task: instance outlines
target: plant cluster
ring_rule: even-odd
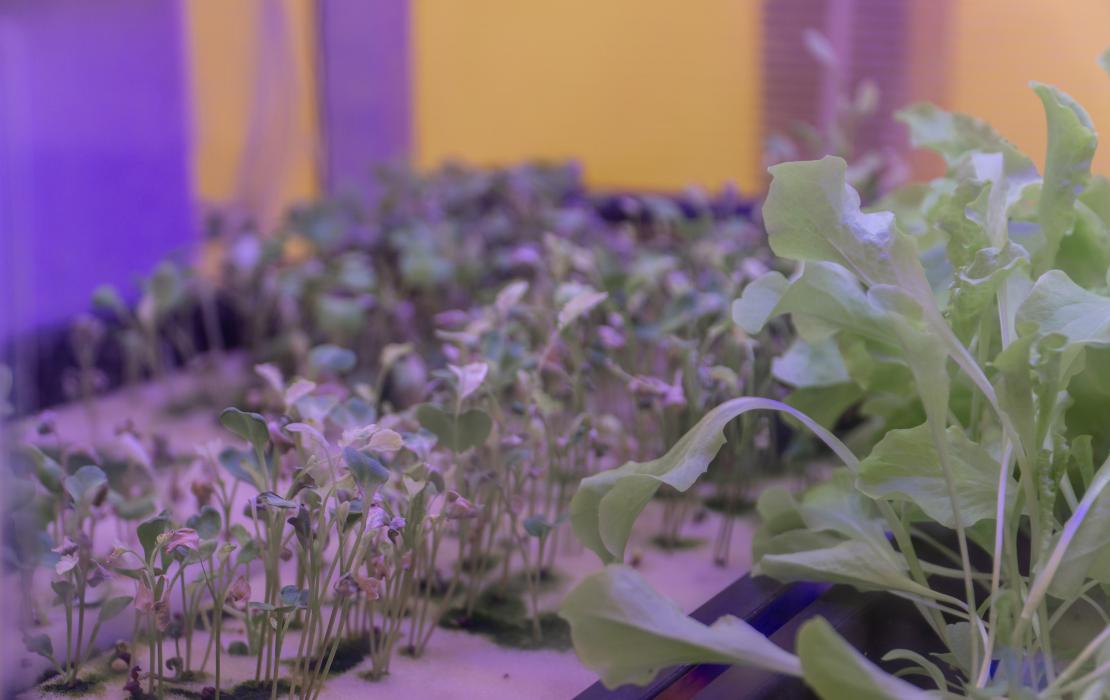
[[[1110,352],[1110,180],[1089,172],[1098,139],[1090,118],[1075,101],[1055,87],[1032,85],[1044,108],[1048,134],[1044,171],[982,121],[921,104],[902,113],[914,143],[939,153],[948,164],[946,176],[903,190],[865,211],[840,157],[775,165],[763,215],[772,251],[798,265],[789,278],[773,271],[750,283],[732,309],[737,324],[753,333],[777,316],[788,315],[798,337],[775,365],[791,384],[818,397],[816,414],[763,397],[734,398],[711,410],[658,460],[632,463],[584,478],[570,505],[575,533],[609,565],[580,584],[562,604],[579,656],[610,685],[648,682],[661,667],[677,663],[706,662],[750,665],[801,678],[822,698],[1099,698],[1110,690],[1110,446],[1105,418],[1110,392],[1105,380]],[[887,593],[911,601],[935,639],[934,653],[889,649],[881,667],[858,652],[820,617],[802,625],[792,651],[783,650],[738,618],[727,616],[710,625],[699,624],[649,587],[637,572],[623,564],[628,537],[643,506],[661,486],[690,489],[725,441],[721,432],[736,416],[755,410],[784,412],[813,432],[844,466],[797,498],[781,489],[766,490],[757,504],[763,522],[754,542],[755,572],[785,581],[822,581]],[[829,430],[847,412],[863,418],[852,449]]]
[[[83,318],[73,334],[79,360],[74,383],[94,415],[98,351],[107,342],[119,343],[135,378],[163,378],[172,358],[211,370],[231,340],[218,323],[219,298],[235,306],[252,375],[235,388],[232,409],[212,405],[230,392],[202,370],[194,408],[218,416],[224,439],[182,450],[163,432],[144,432],[127,420],[96,446],[72,443],[44,414],[14,466],[20,476],[7,511],[5,562],[24,578],[27,647],[51,660],[62,687],[77,685],[94,652],[101,623],[125,611],[133,615],[132,633],[106,660],[131,696],[144,697],[201,684],[207,697],[225,695],[228,659],[246,654],[253,662],[253,688],[313,699],[352,653],[369,658],[369,680],[386,675],[396,654],[423,655],[440,625],[478,630],[484,604],[505,594],[524,597],[514,633],[529,646],[559,643],[565,623],[542,608],[541,594],[557,570],[557,556],[578,547],[565,533],[571,496],[581,478],[660,449],[699,421],[710,407],[741,390],[777,395],[763,368],[781,348],[785,323],[751,336],[728,321],[728,304],[743,284],[764,274],[761,238],[729,198],[589,197],[571,168],[527,167],[488,172],[452,166],[424,177],[390,172],[380,208],[367,214],[338,201],[294,212],[272,237],[244,228],[213,235],[221,254],[193,271],[165,262],[147,282],[134,312],[107,289],[96,296],[116,321]],[[738,508],[754,454],[775,454],[777,423],[751,421],[719,469],[717,501]],[[33,592],[42,565],[53,566],[52,585],[67,621],[67,649],[55,651],[49,635],[32,629],[47,618]],[[694,494],[674,491],[667,496],[661,542],[673,545],[702,503]],[[722,562],[728,554],[733,520],[725,517],[714,554]],[[192,341],[198,311],[203,341]]]

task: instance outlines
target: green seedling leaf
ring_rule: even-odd
[[[459,401],[464,400],[478,390],[488,374],[489,366],[487,362],[477,362],[460,367],[448,364],[448,369],[455,378]]]
[[[583,663],[598,674],[605,685],[611,688],[627,683],[646,684],[664,667],[685,663],[724,663],[763,668],[796,677],[801,671],[798,658],[780,648],[742,620],[728,615],[708,626],[691,619],[676,605],[653,590],[640,574],[627,566],[611,565],[583,580],[564,599],[559,613],[569,623],[576,652]]]
[[[533,537],[538,538],[545,537],[555,526],[549,522],[541,515],[533,515],[524,519],[523,523],[523,527],[527,534]]]
[[[37,447],[29,444],[25,449],[31,457],[34,464],[36,476],[45,489],[53,494],[60,494],[63,490],[66,477],[65,471],[55,460],[44,453]]]
[[[606,292],[598,292],[589,288],[585,288],[570,299],[559,311],[557,321],[558,332],[561,332],[576,320],[586,314],[609,297]]]
[[[825,619],[818,617],[804,623],[798,633],[796,644],[804,680],[820,697],[832,699],[873,700],[932,700],[933,695],[887,673],[868,660],[848,644]]]
[[[422,427],[435,435],[441,444],[458,454],[483,444],[492,430],[492,421],[487,413],[479,409],[470,409],[459,415],[457,422],[452,414],[430,404],[423,404],[416,409],[416,417]]]
[[[494,305],[498,313],[502,316],[506,315],[523,299],[529,288],[529,282],[525,280],[515,280],[501,289],[496,296]]]
[[[325,371],[334,374],[343,374],[353,369],[358,361],[356,355],[350,350],[333,345],[326,344],[314,347],[309,353],[308,362],[313,371],[317,373]]]
[[[949,528],[955,528],[955,519],[943,471],[928,426],[924,424],[911,429],[892,430],[877,444],[869,456],[861,462],[857,488],[874,498],[884,498],[912,502],[922,509],[929,517]],[[970,441],[960,429],[951,426],[945,434],[952,473],[957,485],[957,503],[964,526],[971,526],[982,520],[995,518],[998,489],[999,462],[981,446]],[[1018,490],[1012,478],[1007,490],[1007,512],[1013,506]]]
[[[92,465],[86,465],[77,470],[73,475],[66,478],[64,482],[64,488],[77,504],[84,506],[101,503],[107,495],[108,491],[107,477],[99,467]]]
[[[381,485],[389,480],[391,473],[381,462],[358,450],[348,447],[343,450],[344,459],[352,473],[367,493],[372,493]]]
[[[282,509],[298,509],[297,504],[293,501],[283,498],[272,492],[263,492],[257,498],[257,504],[267,507]]]
[[[137,529],[137,534],[144,551],[145,558],[148,562],[152,560],[152,556],[158,549],[157,540],[159,536],[173,527],[172,522],[166,513],[164,512],[158,516],[140,524]]]
[[[225,408],[220,414],[219,420],[222,425],[231,432],[251,444],[254,449],[260,452],[264,450],[269,441],[269,433],[266,419],[258,413],[245,412],[233,407]]]
[[[220,453],[218,458],[222,467],[236,479],[252,485],[259,490],[266,489],[266,480],[259,470],[256,457],[252,452],[247,452],[233,448],[225,448]]]
[[[148,282],[147,289],[154,303],[156,314],[161,317],[173,310],[184,298],[185,290],[180,270],[170,262],[164,261],[158,265]]]
[[[201,540],[210,540],[216,537],[220,532],[222,525],[222,518],[218,509],[210,505],[206,505],[200,511],[189,518],[186,522],[186,526],[195,530]]]
[[[46,634],[39,634],[35,635],[24,635],[23,642],[27,650],[52,661],[54,660],[54,652],[51,638]]]
[[[294,609],[299,608],[303,609],[307,608],[309,600],[309,590],[301,590],[292,585],[287,585],[282,588],[279,595],[283,605]]]
[[[148,517],[155,512],[156,507],[152,496],[146,496],[127,498],[115,492],[110,492],[108,498],[119,518],[130,521],[141,520]]]
[[[352,429],[371,424],[377,420],[377,413],[373,405],[357,396],[333,407],[328,418],[343,429]]]
[[[120,316],[127,314],[127,308],[117,290],[112,285],[101,285],[94,290],[92,297],[92,302],[97,307],[110,310]]]
[[[120,614],[133,600],[133,596],[118,596],[106,600],[99,606],[97,623],[103,623]]]
[[[807,416],[780,402],[756,397],[743,397],[725,403],[709,412],[661,458],[645,463],[629,462],[618,468],[602,472],[583,479],[572,500],[570,509],[572,526],[578,538],[605,562],[622,561],[630,532],[639,514],[661,486],[666,484],[681,492],[689,489],[706,469],[725,441],[723,430],[727,423],[743,413],[753,410],[772,410],[786,412],[797,419],[828,445],[833,452],[852,468],[858,466],[858,460],[838,439]]]

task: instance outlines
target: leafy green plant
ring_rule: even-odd
[[[822,698],[1011,697],[1100,697],[1110,682],[1108,621],[1110,469],[1103,417],[1110,398],[1095,378],[1109,348],[1110,182],[1089,172],[1097,140],[1090,118],[1076,102],[1055,88],[1034,83],[1049,128],[1043,177],[1031,161],[981,121],[922,105],[902,113],[915,143],[939,152],[948,163],[948,174],[900,201],[899,211],[863,211],[840,157],[777,165],[763,212],[771,248],[799,265],[790,279],[772,271],[749,285],[733,309],[737,323],[753,333],[777,315],[789,315],[799,335],[793,350],[810,380],[857,387],[865,410],[889,420],[878,441],[863,460],[817,420],[789,405],[764,398],[736,398],[711,411],[662,457],[586,477],[571,502],[572,522],[579,539],[610,566],[581,583],[562,605],[580,657],[610,685],[648,681],[662,665],[696,661],[748,664],[803,678]],[[889,650],[883,669],[858,654],[820,618],[802,626],[794,654],[785,653],[739,620],[725,618],[708,627],[687,619],[649,588],[635,571],[620,564],[637,515],[662,485],[689,490],[724,443],[722,431],[731,419],[755,409],[785,412],[815,433],[844,466],[799,498],[773,488],[758,501],[763,524],[754,544],[755,572],[784,580],[826,581],[882,591],[911,600],[934,635],[938,653],[931,659],[907,650]],[[935,692],[925,693],[898,676],[917,675]],[[1089,626],[1062,622],[1070,612],[1092,620]]]

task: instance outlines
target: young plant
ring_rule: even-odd
[[[563,604],[580,657],[610,685],[647,682],[661,665],[699,661],[748,664],[799,677],[823,698],[1027,697],[1101,697],[1110,682],[1106,586],[1110,559],[1110,461],[1103,417],[1110,399],[1091,371],[1104,366],[1109,348],[1110,183],[1088,172],[1097,140],[1088,115],[1070,97],[1050,86],[1033,85],[1046,114],[1049,137],[1043,177],[1023,154],[980,121],[921,105],[903,114],[915,142],[939,152],[950,166],[946,177],[932,182],[913,212],[863,211],[841,158],[776,165],[763,215],[774,252],[800,264],[791,279],[772,272],[749,285],[733,310],[737,322],[754,332],[776,315],[789,314],[809,355],[872,401],[895,391],[910,397],[911,425],[890,429],[863,460],[812,417],[772,399],[748,397],[731,400],[711,411],[664,456],[585,478],[571,505],[576,534],[610,566],[582,582]],[[780,649],[739,619],[726,617],[709,626],[694,622],[650,589],[636,572],[619,564],[638,513],[661,485],[689,490],[724,442],[723,429],[733,418],[754,410],[784,411],[812,431],[845,466],[797,499],[778,488],[765,493],[758,504],[764,522],[755,542],[756,572],[783,580],[825,581],[891,593],[912,602],[935,637],[938,653],[930,659],[909,650],[890,650],[883,669],[859,654],[819,617],[802,625],[793,654]],[[925,231],[911,236],[898,221],[925,219]],[[1068,613],[1086,614],[1089,626],[1062,622]],[[898,677],[917,676],[930,693]]]

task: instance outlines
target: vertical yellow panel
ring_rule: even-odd
[[[272,222],[280,210],[289,204],[318,194],[316,158],[318,128],[315,109],[314,22],[312,0],[281,0],[280,7],[265,4],[271,0],[196,0],[185,3],[190,54],[194,133],[194,159],[198,193],[205,202],[222,204],[233,202],[250,205],[266,222]],[[267,22],[264,11],[278,12],[278,22]]]
[[[1096,58],[1110,43],[1110,4],[1104,0],[960,0],[952,4],[948,108],[982,117],[1039,163],[1043,164],[1046,136],[1042,105],[1028,85],[1030,79],[1051,84],[1068,93],[1088,110],[1097,130],[1110,134],[1110,77],[1096,65]],[[1092,169],[1110,175],[1110,144],[1102,145]]]
[[[223,3],[198,1],[185,3],[187,22],[194,138],[194,169],[199,197],[206,202],[225,202],[232,196],[246,137],[246,128],[249,112],[256,39],[254,5],[248,2]]]
[[[673,189],[692,182],[713,187],[732,180],[748,191],[762,186],[759,88],[760,44],[760,0],[565,0],[554,2],[520,2],[516,0],[413,0],[414,80],[417,162],[427,168],[451,156],[482,163],[504,163],[530,157],[581,158],[589,181],[604,186]]]

